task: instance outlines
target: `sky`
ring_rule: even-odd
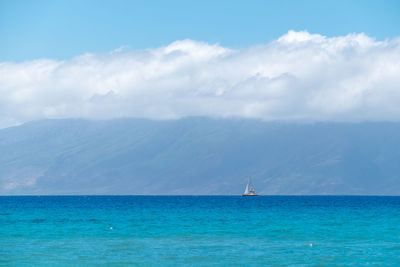
[[[188,116],[241,117],[268,120],[323,121],[400,121],[400,115],[400,15],[400,1],[150,1],[0,1],[0,128],[16,125],[32,120],[51,118],[70,118],[107,119],[119,117],[136,117],[156,119],[168,119]]]
[[[154,48],[166,45],[178,40],[189,39],[211,43],[215,43],[232,48],[243,48],[259,44],[264,44],[278,38],[290,30],[311,32],[331,37],[345,35],[352,33],[363,33],[379,40],[400,36],[400,1],[376,0],[343,1],[339,0],[312,1],[308,0],[298,1],[281,0],[277,1],[255,0],[242,1],[228,0],[179,1],[173,0],[166,1],[96,0],[71,0],[67,1],[39,0],[2,0],[0,4],[0,61],[25,61],[39,58],[66,59],[85,53],[106,52],[125,46],[134,49]]]

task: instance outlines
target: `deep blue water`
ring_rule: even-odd
[[[33,197],[0,197],[0,265],[52,266],[57,265],[105,265],[170,266],[246,266],[287,265],[394,265],[400,265],[400,197],[320,196],[265,196],[253,197],[219,196],[47,196]]]

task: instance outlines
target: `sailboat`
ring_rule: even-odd
[[[255,190],[253,186],[251,185],[251,181],[249,177],[249,180],[246,186],[244,193],[243,192],[242,196],[258,196],[258,195]]]

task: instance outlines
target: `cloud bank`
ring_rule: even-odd
[[[63,61],[43,59],[18,63],[0,62],[0,128],[42,118],[74,118],[107,119],[121,117],[133,117],[157,119],[169,119],[190,116],[231,117],[257,118],[266,120],[327,121],[400,121],[400,38],[378,42],[362,33],[336,37],[328,37],[317,34],[290,31],[278,39],[266,44],[238,50],[191,40],[177,41],[164,47],[142,50],[119,49],[106,54],[87,54]]]

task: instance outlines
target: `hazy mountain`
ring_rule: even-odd
[[[136,119],[123,119],[103,121],[68,120],[47,120],[28,123],[20,126],[0,130],[0,194],[241,194],[250,175],[257,190],[263,194],[400,194],[400,123],[326,123],[304,124],[265,122],[256,120],[188,118],[179,120],[159,121]]]

